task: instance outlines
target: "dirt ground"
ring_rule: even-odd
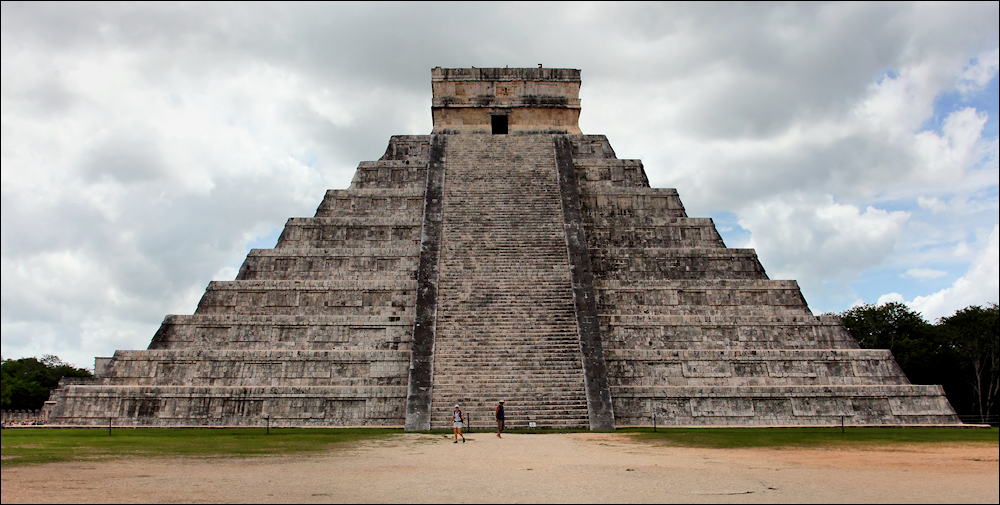
[[[679,448],[636,442],[621,434],[505,435],[502,440],[491,434],[475,433],[462,445],[440,436],[408,434],[387,440],[360,443],[328,454],[245,458],[131,458],[111,461],[60,463],[4,469],[2,473],[2,503],[43,502],[465,502],[711,502],[734,503],[783,502],[973,502],[996,503],[1000,500],[1000,471],[996,444],[934,444],[842,449],[707,449]]]

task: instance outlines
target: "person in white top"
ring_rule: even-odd
[[[462,442],[465,443],[465,438],[461,431],[463,426],[464,421],[464,417],[459,405],[455,404],[455,409],[453,415],[453,428],[455,436],[454,443],[458,443],[458,437],[461,436],[462,438]]]

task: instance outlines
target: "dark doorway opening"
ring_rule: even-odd
[[[492,115],[491,118],[492,134],[508,134],[508,116],[504,115]]]

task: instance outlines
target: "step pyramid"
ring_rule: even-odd
[[[940,386],[911,385],[888,351],[860,349],[835,316],[813,316],[795,281],[770,280],[753,250],[726,248],[711,219],[688,217],[676,190],[651,188],[640,160],[619,160],[604,135],[583,135],[578,128],[580,71],[572,69],[434,69],[432,75],[434,132],[430,135],[393,136],[381,160],[361,163],[348,190],[328,190],[314,217],[289,219],[274,249],[252,249],[234,281],[211,281],[193,315],[167,315],[146,351],[116,351],[112,358],[97,358],[95,379],[65,379],[45,407],[50,424],[163,426],[401,426],[414,430],[450,428],[453,405],[461,405],[472,427],[488,427],[497,402],[505,399],[510,427],[610,429],[651,424],[686,426],[909,425],[960,424]]]

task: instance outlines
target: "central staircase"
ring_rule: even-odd
[[[476,427],[491,424],[496,403],[505,399],[508,427],[522,428],[535,421],[537,428],[585,428],[589,425],[584,380],[552,135],[489,135],[468,134],[450,136],[447,142],[439,300],[435,346],[431,427],[449,428],[455,403],[461,405]]]

